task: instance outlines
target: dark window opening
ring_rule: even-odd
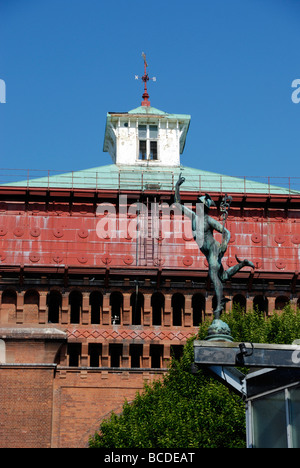
[[[110,344],[109,347],[110,360],[111,362],[110,366],[118,368],[121,367],[122,348],[123,348],[122,344]]]
[[[183,349],[184,349],[183,345],[171,345],[171,357],[175,358],[174,359],[179,361],[183,354]]]
[[[117,292],[112,292],[110,296],[111,316],[111,321],[113,325],[117,325],[121,324],[121,318],[123,307],[123,295],[119,292],[115,291]]]
[[[161,368],[162,366],[163,349],[163,345],[150,345],[150,350],[151,364],[151,368]]]
[[[48,312],[48,322],[51,323],[59,323],[61,307],[62,305],[62,298],[61,294],[57,291],[52,291],[48,294],[47,298]]]
[[[157,160],[157,142],[155,141],[150,141],[150,160]]]
[[[142,313],[144,305],[144,298],[142,294],[141,293],[135,294],[137,293],[133,293],[131,296],[130,300],[132,313],[132,324],[135,325],[141,325],[142,317]]]
[[[152,321],[153,325],[160,326],[161,326],[162,322],[162,318],[164,309],[164,296],[160,293],[154,293],[152,296],[151,300],[152,312]]]
[[[275,303],[275,309],[278,310],[283,310],[285,306],[287,306],[289,302],[289,301],[288,297],[284,296],[280,296],[276,298]]]
[[[88,353],[90,358],[90,367],[100,367],[101,362],[102,348],[102,344],[96,343],[89,343],[88,349]]]
[[[95,291],[93,292],[92,292],[90,296],[91,316],[91,324],[100,324],[101,310],[102,310],[103,298],[102,294],[99,292]]]
[[[139,143],[139,160],[146,160],[147,158],[147,142],[144,140],[140,140]]]
[[[237,310],[244,311],[246,310],[246,300],[245,296],[241,295],[242,294],[238,294],[234,296],[232,301],[233,305],[233,307],[237,308]]]
[[[158,160],[158,147],[157,143],[158,133],[158,125],[138,125],[139,151],[139,160]]]
[[[69,343],[67,347],[67,352],[69,359],[69,366],[72,367],[78,367],[80,363],[81,349],[81,343]]]
[[[175,293],[172,298],[173,318],[173,326],[181,326],[182,324],[182,320],[184,308],[184,296],[179,293]]]
[[[262,295],[258,295],[260,296],[255,296],[253,300],[253,309],[267,314],[268,312],[268,299]]]
[[[143,345],[139,344],[131,344],[130,347],[131,367],[134,368],[140,368],[141,366],[141,361],[143,353]]]
[[[15,305],[16,307],[17,301],[17,295],[15,291],[11,290],[7,290],[3,292],[2,297],[2,304],[4,304]]]
[[[74,291],[72,292],[71,292],[69,297],[70,311],[70,323],[78,324],[80,323],[80,319],[82,307],[82,294],[78,291]]]
[[[32,290],[25,292],[24,300],[24,304],[36,305],[39,306],[39,293],[36,291]]]
[[[199,326],[200,323],[202,323],[204,312],[205,314],[205,297],[201,294],[195,294],[192,299],[193,317],[193,326]]]

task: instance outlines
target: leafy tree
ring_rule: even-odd
[[[224,386],[202,371],[193,374],[189,371],[193,362],[193,338],[185,344],[183,356],[180,361],[172,360],[169,371],[162,379],[145,386],[143,393],[137,395],[132,403],[125,402],[122,414],[118,416],[112,414],[110,419],[103,421],[100,427],[100,431],[91,438],[89,444],[91,448],[187,448],[239,448],[245,446],[245,410],[243,401]],[[245,313],[235,308],[231,313],[222,315],[222,319],[229,324],[235,341],[290,343],[295,339],[300,337],[300,310],[295,311],[288,305],[282,313],[276,313],[267,319],[257,310]],[[211,323],[203,323],[199,329],[198,339],[204,339],[207,335],[207,329]]]
[[[300,309],[294,310],[289,303],[282,311],[276,312],[266,319],[263,313],[256,309],[256,310],[245,313],[239,308],[235,308],[228,314],[224,314],[221,319],[228,323],[235,341],[241,341],[257,343],[291,344],[296,339],[300,339]]]

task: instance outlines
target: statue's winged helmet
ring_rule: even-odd
[[[200,197],[199,195],[198,200],[197,198],[198,202],[202,203],[208,208],[210,208],[212,206],[216,206],[215,202],[212,199],[209,194],[206,193],[206,194]]]

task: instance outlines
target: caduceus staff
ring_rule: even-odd
[[[226,223],[229,212],[230,206],[232,201],[232,197],[225,194],[220,204],[220,210],[222,214],[223,226],[222,240],[224,240],[225,231]]]

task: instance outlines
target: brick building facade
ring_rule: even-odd
[[[286,188],[258,180],[238,179],[182,166],[180,162],[190,122],[190,116],[169,114],[144,105],[127,113],[108,113],[103,149],[110,152],[114,164],[75,173],[51,175],[7,183],[0,186],[0,384],[1,392],[0,415],[0,447],[85,447],[102,420],[113,411],[120,412],[125,398],[130,401],[146,382],[158,378],[166,371],[171,355],[179,356],[187,339],[195,334],[200,322],[213,314],[214,292],[208,276],[208,265],[193,239],[189,220],[183,218],[173,205],[175,184],[181,171],[187,179],[182,188],[182,201],[194,207],[198,194],[208,192],[219,206],[225,192],[234,197],[226,224],[232,235],[224,260],[224,268],[230,267],[236,262],[235,256],[251,259],[256,267],[243,269],[225,285],[228,311],[235,302],[247,310],[257,307],[268,315],[290,301],[296,308],[300,300],[299,272],[300,218],[300,194],[290,184]],[[217,219],[221,218],[219,208],[213,208],[211,214]]]

